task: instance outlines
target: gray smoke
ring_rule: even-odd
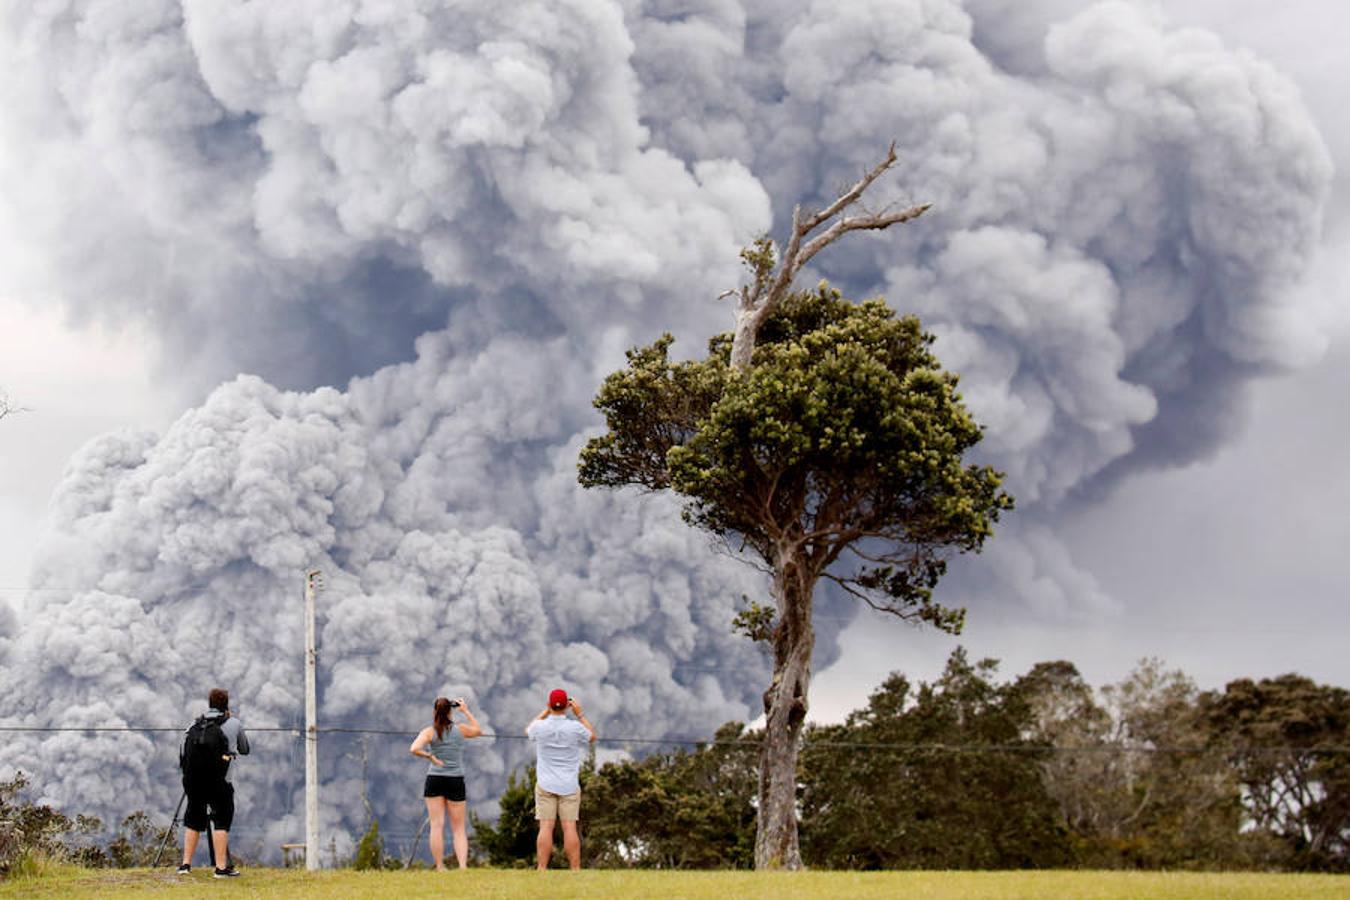
[[[196,707],[208,682],[230,686],[250,725],[294,726],[301,711],[299,573],[310,564],[325,570],[320,713],[325,722],[416,729],[437,691],[474,697],[489,729],[513,735],[559,680],[586,698],[610,735],[706,735],[711,723],[752,715],[764,661],[727,626],[741,595],[762,596],[763,581],[681,524],[670,499],[578,490],[575,451],[596,423],[587,401],[627,347],[672,329],[686,354],[731,323],[716,294],[739,281],[735,251],[764,228],[783,228],[794,201],[824,202],[897,141],[902,163],[877,189],[876,202],[932,200],[936,210],[903,230],[832,247],[810,275],[923,314],[989,436],[981,452],[1006,471],[1020,507],[978,566],[963,567],[947,599],[1011,604],[1048,619],[1112,605],[1054,536],[1056,512],[1143,467],[1180,465],[1216,452],[1239,428],[1249,380],[1312,358],[1319,349],[1312,314],[1290,298],[1316,240],[1332,170],[1327,152],[1290,84],[1270,67],[1200,31],[1173,29],[1151,4],[919,0],[796,2],[434,4],[142,2],[5,12],[0,54],[24,75],[1,84],[0,203],[15,261],[2,275],[6,292],[58,297],[78,320],[149,320],[188,396],[228,379],[162,435],[109,435],[70,461],[4,670],[5,720],[37,724],[172,723]],[[23,737],[0,751],[0,770],[37,767],[51,801],[109,812],[174,801],[169,755],[142,735]],[[298,766],[258,763],[239,772],[269,842],[298,835]],[[326,756],[326,817],[349,831],[362,819],[358,768]],[[521,748],[504,740],[475,749],[471,798],[490,801]],[[411,791],[407,756],[371,756],[365,780],[391,807]],[[110,762],[94,771],[77,763],[91,749]],[[817,665],[837,651],[826,633]]]
[[[765,678],[764,666],[727,627],[741,595],[761,590],[756,578],[680,523],[672,503],[581,491],[572,473],[577,448],[569,422],[550,401],[552,391],[575,392],[588,373],[564,341],[529,345],[506,338],[479,357],[449,358],[441,334],[422,339],[419,360],[354,381],[347,392],[284,393],[251,376],[225,384],[162,435],[118,434],[93,442],[76,457],[53,503],[52,532],[33,578],[42,588],[26,618],[25,641],[6,677],[41,690],[11,695],[6,721],[71,725],[171,724],[201,704],[203,684],[229,685],[250,727],[296,726],[302,703],[300,571],[315,564],[328,574],[321,621],[321,717],[326,726],[404,730],[420,728],[437,693],[472,697],[485,729],[516,736],[553,685],[564,684],[602,715],[610,735],[703,733],[708,723],[745,716],[748,700]],[[167,811],[176,799],[166,735],[155,749],[142,735],[100,737],[102,765],[84,766],[91,742],[23,737],[7,749],[6,762],[66,773],[43,784],[54,800],[125,810],[130,802]],[[240,770],[268,849],[301,833],[293,794],[299,772],[276,757],[296,748],[262,739],[263,760]],[[389,809],[411,796],[406,739],[383,742],[366,775]],[[501,741],[474,749],[472,799],[491,801],[521,748]],[[328,759],[333,816],[359,826],[359,778],[350,763]],[[536,459],[519,447],[550,444],[553,467],[530,467]],[[486,365],[505,373],[484,383],[473,371]],[[328,753],[337,756],[342,739],[325,738]]]

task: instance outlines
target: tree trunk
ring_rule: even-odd
[[[755,863],[757,870],[801,869],[796,812],[797,765],[800,736],[807,710],[814,636],[811,618],[814,578],[810,576],[797,548],[780,553],[772,588],[779,618],[774,633],[774,678],[764,697],[766,718],[764,742],[761,753]]]
[[[748,368],[752,358],[758,331],[771,309],[767,304],[757,308],[742,302],[736,313],[736,322],[730,359],[731,368],[742,369]]]
[[[735,369],[744,369],[748,367],[752,356],[758,324],[753,312],[743,309],[737,311],[732,348],[730,356],[730,366]]]

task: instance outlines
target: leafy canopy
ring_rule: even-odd
[[[895,672],[873,693],[866,708],[852,712],[841,725],[811,727],[803,744],[801,809],[804,856],[813,867],[859,869],[974,869],[1061,866],[1072,861],[1069,843],[1043,779],[1041,765],[1047,752],[1027,738],[1033,711],[1018,683],[996,682],[997,662],[987,659],[972,663],[958,646],[938,681],[916,685]]]
[[[1286,843],[1293,868],[1350,872],[1350,752],[1350,691],[1336,686],[1322,685],[1296,673],[1254,681],[1245,677],[1229,683],[1222,692],[1205,693],[1200,703],[1221,747],[1225,747],[1243,787],[1242,799],[1246,814],[1258,828],[1267,830]]]
[[[899,317],[879,299],[853,304],[823,282],[818,290],[790,295],[759,331],[753,364],[741,370],[730,365],[731,334],[713,337],[705,360],[670,362],[671,335],[628,352],[628,367],[607,377],[594,403],[605,416],[608,432],[588,442],[581,455],[579,480],[586,487],[636,485],[651,490],[671,489],[685,497],[684,520],[752,550],[775,571],[787,559],[803,560],[811,578],[826,576],[876,608],[959,632],[964,613],[934,604],[931,591],[945,570],[944,550],[978,551],[1001,511],[1013,505],[993,468],[962,464],[962,454],[981,439],[981,430],[961,403],[956,376],[942,370],[916,317]]]
[[[758,739],[745,739],[744,725],[729,722],[718,729],[712,743],[689,750],[653,753],[642,759],[610,762],[599,769],[586,786],[587,809],[586,856],[598,867],[677,868],[713,869],[753,867],[756,819],[754,796],[758,781]]]

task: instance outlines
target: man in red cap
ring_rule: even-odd
[[[547,869],[551,855],[555,820],[562,820],[564,850],[571,870],[580,870],[580,840],[577,827],[580,805],[579,772],[583,747],[597,739],[596,730],[585,716],[580,705],[561,688],[549,693],[548,706],[527,726],[526,735],[536,745],[536,815],[539,825],[536,848],[538,870]],[[565,716],[569,707],[576,716],[575,721]]]

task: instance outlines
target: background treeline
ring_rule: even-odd
[[[1097,693],[1069,662],[1044,662],[1013,681],[998,681],[995,661],[971,661],[958,649],[936,682],[915,684],[895,673],[843,724],[809,729],[800,759],[799,788],[802,852],[809,867],[862,869],[901,868],[949,869],[1047,867],[1350,870],[1350,694],[1297,676],[1231,682],[1223,691],[1201,693],[1187,677],[1146,660],[1126,679]],[[753,861],[758,734],[729,723],[706,745],[591,768],[584,773],[583,850],[587,865],[669,868],[751,868]],[[532,771],[506,789],[497,825],[475,822],[475,849],[497,865],[524,864],[533,859]]]
[[[895,673],[844,724],[808,728],[800,758],[798,799],[802,853],[808,867],[855,869],[904,868],[949,869],[1069,867],[1350,871],[1350,692],[1294,675],[1232,682],[1221,691],[1202,692],[1183,674],[1147,660],[1121,683],[1094,691],[1070,662],[1043,662],[1015,680],[1000,681],[994,660],[972,662],[958,649],[938,680],[916,684]],[[704,745],[583,769],[583,856],[587,866],[663,868],[752,868],[759,735],[731,722]],[[144,866],[151,862],[168,832],[142,811],[129,814],[108,839],[101,822],[23,801],[27,780],[21,775],[0,784],[0,876],[46,858],[99,866]],[[507,866],[534,864],[533,770],[511,777],[494,824],[473,817],[472,851],[484,862]],[[398,867],[403,850],[389,857],[375,821],[348,863],[363,868]],[[169,835],[164,860],[177,862],[177,835]]]

